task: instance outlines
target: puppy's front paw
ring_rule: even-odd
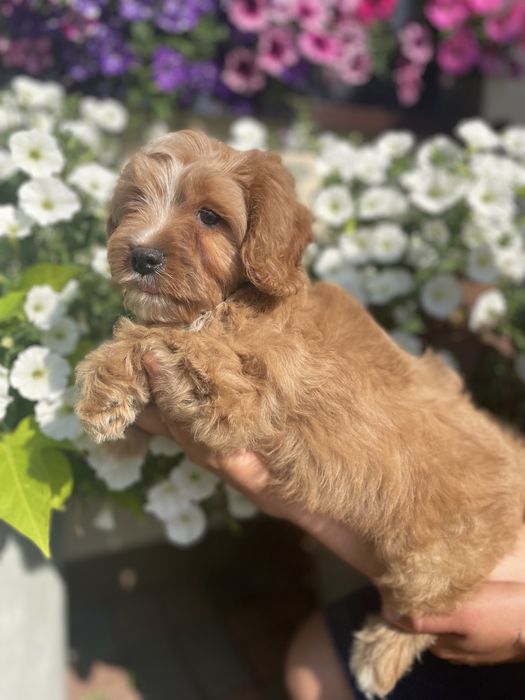
[[[365,627],[355,634],[352,649],[350,667],[360,689],[369,700],[376,698],[385,698],[410,668],[414,662],[434,641],[434,636],[423,634],[409,634],[396,629],[387,624],[379,617],[372,617],[367,620]]]
[[[135,420],[140,409],[137,405],[132,392],[127,392],[113,388],[107,390],[103,396],[96,394],[85,397],[79,396],[76,405],[76,411],[86,433],[97,443],[119,440],[123,438],[126,430]]]

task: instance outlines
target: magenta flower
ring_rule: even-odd
[[[233,25],[242,32],[256,33],[263,30],[267,27],[269,22],[268,3],[264,0],[230,0],[226,8],[228,18]]]
[[[369,82],[372,76],[373,66],[371,56],[364,46],[362,47],[347,48],[342,58],[337,65],[337,71],[340,78],[344,83],[354,86],[363,85]]]
[[[361,0],[361,1],[356,10],[357,17],[365,24],[370,24],[376,21],[387,20],[392,16],[396,8],[397,0]]]
[[[341,56],[342,50],[341,42],[337,38],[330,34],[323,32],[304,32],[299,35],[298,44],[299,49],[304,57],[313,63],[321,65],[327,65],[332,64],[338,60]]]
[[[295,47],[294,34],[290,29],[276,26],[269,29],[259,38],[257,62],[258,66],[271,75],[278,77],[288,68],[296,64],[299,59],[298,53]]]
[[[283,24],[292,21],[295,17],[295,8],[293,3],[288,0],[269,0],[269,7],[268,9],[270,21],[279,24]]]
[[[401,29],[399,33],[399,37],[402,55],[411,62],[427,65],[433,57],[433,48],[431,36],[427,27],[417,22],[410,22]]]
[[[291,0],[291,4],[293,8],[293,16],[295,20],[299,25],[300,29],[315,32],[321,32],[325,27],[329,18],[329,3],[318,0]]]
[[[366,47],[367,43],[367,33],[362,23],[354,19],[346,19],[346,18],[339,21],[334,28],[334,35],[340,40],[343,45],[343,53],[347,48],[358,49],[356,48],[362,49]]]
[[[504,44],[513,40],[520,36],[525,29],[525,6],[522,0],[515,0],[504,14],[487,17],[484,23],[485,34],[494,42],[500,44]]]
[[[508,4],[508,0],[468,0],[468,4],[472,12],[479,15],[483,15],[497,13],[503,11]]]
[[[465,2],[454,0],[432,0],[425,8],[425,12],[426,16],[432,25],[438,29],[446,31],[457,29],[461,26],[470,15],[470,11]]]
[[[468,28],[463,28],[440,43],[437,53],[437,63],[444,72],[456,76],[461,76],[467,74],[476,67],[480,59],[480,46],[473,33]]]
[[[355,17],[356,11],[362,0],[338,0],[336,7],[336,11],[339,18],[344,18]]]
[[[227,54],[225,58],[224,68],[221,74],[221,78],[224,84],[233,92],[245,95],[251,95],[259,91],[264,88],[266,81],[266,77],[257,64],[256,57],[254,53],[249,49],[240,47],[234,49]]]

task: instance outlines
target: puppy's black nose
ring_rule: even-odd
[[[162,251],[158,249],[141,247],[137,247],[132,250],[131,255],[131,265],[133,269],[140,274],[143,275],[151,274],[157,271],[164,263],[164,255]]]

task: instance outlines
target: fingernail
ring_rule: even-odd
[[[156,357],[152,352],[147,352],[143,357],[143,364],[145,369],[149,376],[154,376],[159,373],[159,364]]]

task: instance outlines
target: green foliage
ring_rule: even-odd
[[[0,298],[0,323],[12,320],[17,316],[18,316],[22,309],[25,297],[25,292],[19,291],[15,292],[11,292]]]
[[[27,291],[34,285],[49,285],[56,291],[60,291],[69,280],[78,277],[81,270],[80,266],[71,265],[44,263],[39,263],[26,268],[17,282],[15,286],[16,289]]]
[[[61,509],[71,492],[73,483],[70,464],[66,456],[56,447],[56,443],[42,435],[32,419],[24,418],[13,431],[0,436],[0,482],[2,486],[0,493],[0,518],[34,542],[46,557],[50,557],[49,544],[50,524],[52,511]]]

